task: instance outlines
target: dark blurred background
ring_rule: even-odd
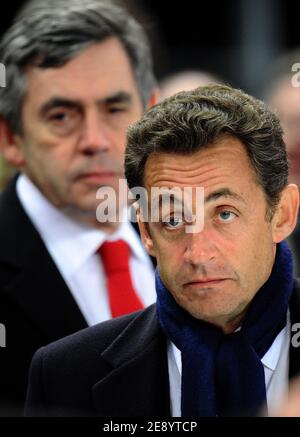
[[[234,0],[220,1],[187,0],[179,2],[156,0],[122,0],[126,5],[145,26],[152,43],[156,74],[159,80],[170,73],[185,69],[196,69],[207,70],[218,75],[232,85],[241,87],[253,94],[260,96],[263,88],[268,79],[268,71],[275,58],[285,51],[300,46],[300,2],[281,0]],[[9,24],[17,9],[24,3],[20,0],[4,0],[1,7],[0,30],[1,35]]]

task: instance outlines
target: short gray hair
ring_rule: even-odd
[[[110,37],[115,37],[120,41],[127,53],[130,61],[144,107],[156,83],[153,72],[151,52],[146,34],[139,23],[121,6],[115,0],[29,0],[16,17],[12,25],[4,35],[0,45],[0,60],[6,67],[6,87],[0,90],[0,115],[7,121],[13,132],[18,133],[22,132],[21,113],[23,99],[26,92],[26,75],[25,70],[28,65],[34,65],[40,68],[58,67],[63,65],[75,56],[82,50],[95,43],[100,42]]]

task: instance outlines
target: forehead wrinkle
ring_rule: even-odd
[[[231,175],[229,169],[222,169],[222,175],[211,174],[218,170],[218,167],[207,169],[203,171],[198,167],[192,175],[188,169],[189,174],[185,174],[179,170],[169,172],[167,169],[161,170],[158,166],[147,172],[148,183],[150,178],[151,185],[159,183],[160,185],[176,184],[180,186],[188,184],[193,184],[193,180],[197,179],[197,185],[208,184],[214,184],[226,182],[222,179]],[[178,180],[180,177],[180,181]]]
[[[200,169],[204,166],[214,166],[217,170],[219,162],[216,162],[216,157],[208,156],[207,158],[199,160],[195,159],[195,157],[191,160],[185,158],[192,158],[188,155],[182,155],[184,156],[176,155],[173,156],[180,159],[176,162],[172,160],[172,156],[165,155],[161,154],[163,155],[159,156],[155,163],[155,169],[159,172],[167,171],[184,173],[187,172],[198,173]],[[147,164],[151,165],[152,161],[154,157],[153,158],[149,158]]]
[[[229,159],[225,158],[220,164],[220,156],[215,154],[213,156],[201,157],[201,160],[195,159],[191,160],[189,155],[182,155],[182,160],[178,160],[177,162],[172,161],[172,156],[168,156],[164,154],[160,154],[149,158],[146,164],[145,174],[148,179],[161,181],[165,180],[173,183],[175,178],[175,180],[180,179],[183,184],[191,181],[196,178],[200,180],[209,180],[215,176],[210,176],[210,173],[219,172],[221,177],[224,176],[226,177],[231,175],[232,168],[227,168],[226,161],[230,164]],[[178,159],[179,155],[173,155]],[[153,165],[153,160],[155,160],[155,165]]]
[[[238,176],[243,168],[251,180],[257,185],[257,175],[251,164],[250,160],[246,152],[244,145],[234,138],[230,138],[219,142],[210,147],[205,148],[191,155],[169,154],[168,153],[154,154],[147,159],[144,176],[144,180],[148,186],[197,186],[206,188],[210,191],[221,186],[230,186],[233,180],[237,183],[239,179]],[[237,184],[241,188],[240,183]]]

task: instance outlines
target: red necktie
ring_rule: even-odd
[[[106,276],[108,294],[111,312],[112,317],[116,317],[142,309],[143,306],[133,287],[129,269],[129,261],[130,249],[127,243],[121,240],[110,242],[104,242],[98,250],[98,252],[101,256]]]

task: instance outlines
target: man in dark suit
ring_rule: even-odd
[[[123,163],[126,127],[140,117],[144,109],[156,102],[156,88],[149,46],[141,26],[120,6],[103,0],[34,0],[27,3],[1,41],[1,60],[6,68],[6,88],[1,88],[0,103],[0,136],[1,150],[6,159],[21,171],[0,197],[0,322],[5,325],[7,338],[6,347],[0,349],[1,374],[0,379],[0,415],[21,413],[25,397],[29,365],[34,352],[41,346],[98,322],[145,307],[155,301],[154,268],[137,234],[127,218],[126,201],[119,193],[119,180],[123,177]],[[109,187],[116,195],[116,221],[104,221],[98,210],[102,203],[97,190],[101,187]]]
[[[300,317],[300,282],[294,279],[292,255],[288,246],[283,240],[294,230],[300,201],[297,186],[287,182],[288,171],[287,158],[279,120],[264,104],[241,91],[226,86],[214,85],[175,95],[152,108],[128,130],[125,171],[129,187],[145,187],[144,195],[139,212],[139,227],[146,250],[157,259],[156,283],[157,303],[145,310],[91,327],[39,350],[33,360],[30,376],[26,414],[51,416],[78,415],[123,416],[220,416],[257,415],[264,406],[272,416],[288,391],[289,379],[300,371],[299,325]]]

